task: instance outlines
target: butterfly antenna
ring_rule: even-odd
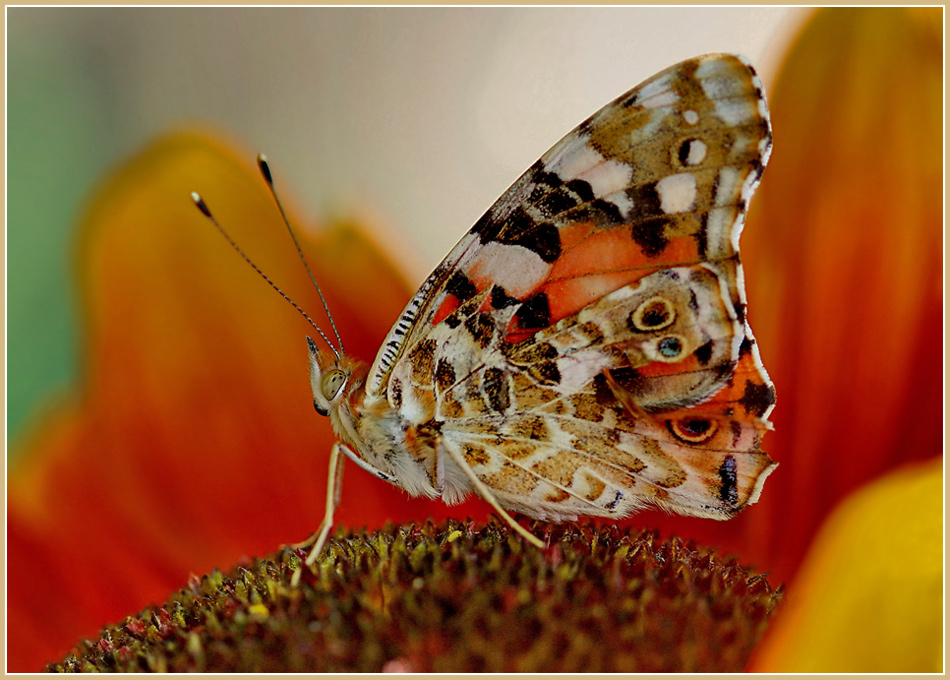
[[[330,323],[331,328],[339,346],[341,353],[345,354],[342,339],[336,327],[328,305],[321,290],[314,277],[294,232],[275,188],[271,171],[265,155],[260,153],[257,160],[259,168],[269,188],[292,239],[301,260],[318,294]]]
[[[338,360],[341,358],[340,354],[321,329],[315,323],[308,314],[301,309],[299,305],[295,302],[278,287],[245,253],[217,221],[213,216],[202,198],[195,192],[191,192],[191,197],[198,208],[219,231],[238,254],[280,295],[296,309],[311,325],[327,344]]]

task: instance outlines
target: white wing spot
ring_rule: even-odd
[[[660,198],[661,208],[665,214],[684,212],[691,208],[696,198],[696,179],[691,173],[682,173],[667,177],[657,182],[656,189]]]
[[[748,203],[759,181],[759,176],[754,172],[750,172],[744,180],[740,192],[741,199],[746,203]]]
[[[715,200],[715,206],[725,206],[730,205],[734,202],[739,180],[739,174],[737,169],[733,167],[727,166],[720,169],[717,184],[717,190]]]
[[[491,281],[500,286],[510,295],[517,297],[527,296],[546,276],[552,267],[532,251],[521,246],[494,242],[489,242],[484,244],[470,264],[466,266],[465,271],[470,278]]]
[[[641,97],[638,97],[637,104],[645,108],[654,109],[673,107],[679,99],[679,95],[674,90],[666,90],[668,91],[659,92],[649,97],[643,98],[641,92]]]
[[[553,162],[546,166],[546,171],[555,172],[562,181],[569,181],[603,162],[604,158],[599,152],[585,142],[579,139],[574,142],[580,142],[575,148],[571,148]]]
[[[771,152],[771,148],[769,139],[767,137],[760,140],[758,147],[759,153],[761,156],[761,162],[763,166],[768,162]]]
[[[611,194],[604,196],[604,200],[609,202],[616,206],[624,217],[629,216],[634,206],[633,200],[629,197],[625,191],[618,191]]]
[[[683,112],[683,117],[685,121],[688,125],[695,125],[699,120],[699,116],[697,112],[692,110],[688,110]]]
[[[735,252],[734,248],[730,249],[731,243],[730,236],[735,212],[727,208],[720,208],[711,209],[707,217],[707,254],[710,260],[729,256]]]
[[[715,102],[715,115],[726,123],[727,125],[736,126],[755,119],[757,115],[757,103],[746,99],[733,98],[731,99],[719,100]]]
[[[685,163],[687,166],[694,166],[700,164],[705,158],[707,149],[706,144],[699,140],[692,140],[689,144],[689,148]]]
[[[641,87],[636,97],[636,104],[642,106],[657,107],[655,106],[671,105],[676,102],[677,97],[675,93],[672,89],[672,81],[669,75],[657,78]]]
[[[607,160],[592,168],[581,173],[575,177],[589,183],[595,196],[602,197],[624,189],[630,185],[633,173],[632,167],[626,163],[613,160]]]

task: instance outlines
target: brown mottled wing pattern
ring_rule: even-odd
[[[582,515],[623,515],[648,502],[683,513],[725,518],[757,499],[763,480],[776,465],[758,448],[775,396],[746,320],[738,242],[745,210],[770,151],[770,129],[761,85],[747,62],[729,55],[707,55],[672,66],[609,104],[575,129],[528,170],[463,238],[412,299],[377,357],[366,389],[383,395],[411,421],[440,433],[442,444],[459,452],[505,507],[552,519]]]

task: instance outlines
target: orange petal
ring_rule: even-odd
[[[334,439],[329,422],[313,413],[304,336],[314,330],[245,264],[193,205],[189,192],[198,190],[221,224],[274,280],[306,310],[322,309],[264,184],[253,167],[204,137],[185,133],[157,143],[117,173],[96,199],[81,227],[79,281],[85,327],[83,384],[80,395],[43,423],[9,479],[10,670],[35,670],[66,651],[70,644],[181,586],[190,574],[230,566],[243,555],[268,553],[282,543],[302,540],[316,528],[323,514],[328,453]],[[341,227],[318,239],[300,235],[350,353],[370,360],[410,294],[400,275],[354,229]],[[347,477],[338,523],[355,525],[447,514],[438,503],[406,500],[405,492],[354,470]]]

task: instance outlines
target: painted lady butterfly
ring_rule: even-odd
[[[308,337],[314,407],[329,418],[340,440],[332,449],[325,516],[306,563],[314,562],[326,541],[339,497],[344,455],[365,470],[414,494],[456,503],[473,492],[489,503],[513,528],[538,547],[542,542],[512,519],[507,510],[554,522],[585,516],[623,517],[649,504],[682,514],[727,520],[758,499],[765,479],[777,465],[759,448],[774,401],[774,389],[763,366],[748,322],[738,242],[746,208],[770,152],[771,134],[762,86],[748,62],[733,55],[706,55],[671,66],[604,107],[572,131],[531,167],[467,233],[409,301],[371,366],[345,355],[341,346],[322,353]]]

